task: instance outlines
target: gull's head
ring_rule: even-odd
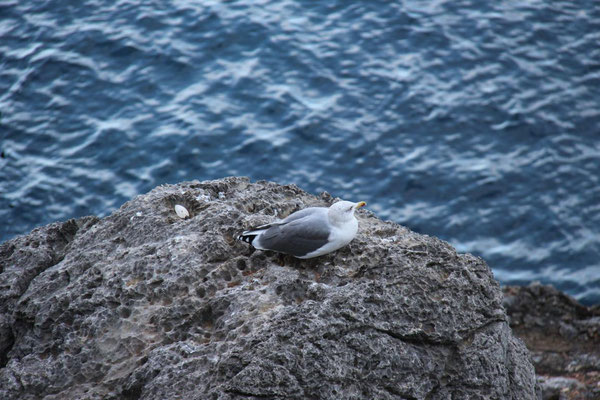
[[[340,201],[330,206],[328,213],[331,220],[338,222],[343,222],[348,221],[354,219],[354,211],[366,205],[366,202],[362,201],[356,203],[347,201]]]

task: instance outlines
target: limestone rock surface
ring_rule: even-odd
[[[469,254],[458,254],[450,245],[433,237],[417,234],[397,224],[380,220],[367,210],[358,211],[359,233],[350,245],[334,253],[306,261],[252,249],[234,238],[243,229],[282,217],[307,206],[329,206],[334,200],[328,193],[315,197],[294,186],[263,182],[252,183],[243,177],[161,186],[128,202],[107,218],[88,217],[45,226],[0,245],[0,399],[489,399],[539,399],[534,370],[526,347],[512,334],[502,302],[503,295],[486,262]],[[173,209],[178,204],[186,208],[190,217],[180,218]]]

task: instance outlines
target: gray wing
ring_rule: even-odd
[[[278,224],[272,226],[262,233],[260,237],[260,246],[265,249],[291,254],[295,256],[300,257],[318,249],[328,243],[328,238],[330,234],[330,227],[327,221],[320,212],[307,212],[304,216],[300,216],[289,221],[288,219],[298,213],[295,213]]]

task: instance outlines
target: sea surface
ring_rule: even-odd
[[[474,0],[406,1],[312,1],[52,0],[44,1],[0,0],[0,243],[47,223],[91,214],[105,216],[136,195],[162,184],[238,175],[295,184],[314,194],[324,191],[348,200],[363,201],[380,217],[450,242],[459,250],[483,257],[503,284],[551,283],[588,304],[600,304],[600,2],[596,0],[543,0],[485,2]]]

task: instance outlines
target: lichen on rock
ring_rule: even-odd
[[[253,249],[234,239],[245,228],[275,220],[307,206],[329,206],[334,200],[328,193],[315,197],[294,186],[261,181],[252,184],[247,178],[226,178],[221,180],[164,185],[133,199],[104,219],[90,217],[50,225],[0,245],[0,312],[0,346],[4,349],[0,373],[0,399],[184,398],[188,399],[293,398],[435,399],[462,398],[538,399],[534,369],[525,346],[512,335],[502,303],[502,293],[488,266],[478,257],[457,253],[450,245],[436,238],[417,234],[395,223],[381,221],[368,211],[358,211],[359,233],[351,244],[334,253],[306,261]],[[189,211],[189,218],[179,218],[173,209],[177,203]]]

